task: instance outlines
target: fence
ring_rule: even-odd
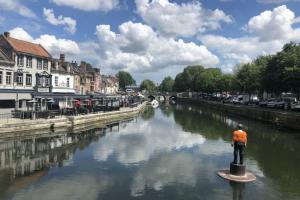
[[[59,110],[34,111],[14,110],[9,113],[0,113],[0,123],[6,123],[18,121],[22,121],[32,119],[42,119],[55,118],[65,116],[73,116],[85,114],[95,113],[108,112],[121,110],[120,109],[124,106],[120,105],[111,105],[109,106],[105,105],[101,105],[103,106],[98,106],[91,108],[86,107],[74,108],[66,108]],[[135,102],[125,107],[129,107],[131,108],[136,107],[142,102]]]

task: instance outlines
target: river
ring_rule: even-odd
[[[300,133],[278,128],[261,122],[238,118],[196,106],[183,104],[174,106],[161,106],[156,109],[148,108],[138,117],[110,125],[103,129],[86,130],[79,134],[75,134],[64,132],[55,132],[28,137],[20,136],[6,140],[0,141],[0,199],[44,200],[77,199],[93,200],[134,199],[155,199],[174,200],[178,199],[225,200],[263,200],[300,199]],[[231,133],[239,123],[243,123],[248,133],[248,146],[246,152],[246,161],[247,169],[253,172],[257,178],[255,182],[244,184],[231,183],[218,177],[216,173],[220,169],[228,168],[233,158],[232,149],[230,145]]]

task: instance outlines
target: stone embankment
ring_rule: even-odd
[[[233,105],[234,104],[223,104],[219,102],[209,101],[204,100],[200,99],[184,98],[178,98],[178,102],[183,102],[197,104],[223,112],[233,115],[239,116],[270,123],[283,127],[292,129],[296,130],[300,130],[300,112],[295,112],[283,110],[279,110],[273,109],[263,108],[255,106]]]
[[[6,120],[0,121],[0,138],[13,137],[37,134],[41,131],[50,130],[59,130],[63,129],[68,130],[72,132],[76,132],[87,127],[98,128],[104,127],[108,123],[112,123],[121,120],[133,117],[139,114],[145,107],[146,103],[145,102],[133,108],[122,108],[118,111],[115,111],[103,113],[97,113],[81,115],[71,116],[61,116],[51,119],[22,120],[17,119],[13,120],[5,121]]]

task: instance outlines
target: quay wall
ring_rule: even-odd
[[[208,101],[200,99],[186,98],[177,98],[178,102],[182,102],[196,104],[210,108],[219,111],[224,112],[229,114],[261,121],[274,124],[275,125],[296,130],[300,130],[300,112],[295,112],[283,110],[279,110],[264,108],[253,106],[238,105],[228,104],[223,104],[219,102]]]
[[[129,118],[136,116],[140,112],[146,107],[146,102],[145,102],[133,108],[123,108],[118,111],[114,111],[103,113],[97,113],[81,115],[73,116],[61,116],[51,119],[22,120],[17,119],[12,121],[6,122],[4,121],[0,122],[0,138],[14,137],[28,135],[37,133],[41,131],[47,130],[51,130],[51,126],[53,126],[54,130],[63,129],[68,130],[71,132],[76,132],[76,130],[80,130],[87,127],[94,127],[98,128],[105,127],[106,124]]]

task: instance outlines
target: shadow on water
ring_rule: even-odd
[[[256,160],[265,177],[271,178],[279,187],[282,192],[291,194],[300,195],[300,174],[299,170],[300,166],[300,133],[293,131],[276,127],[272,125],[263,123],[258,121],[250,120],[243,118],[239,118],[235,116],[229,116],[225,113],[214,111],[213,110],[198,106],[193,106],[186,104],[180,104],[174,109],[173,107],[175,122],[185,130],[194,133],[199,133],[208,139],[215,140],[220,138],[229,143],[231,140],[231,134],[238,123],[242,123],[245,127],[248,134],[248,145],[246,155],[249,159]]]
[[[148,105],[141,115],[142,119],[146,120],[145,121],[149,120],[154,117],[155,113],[155,111],[153,107],[149,106]]]

